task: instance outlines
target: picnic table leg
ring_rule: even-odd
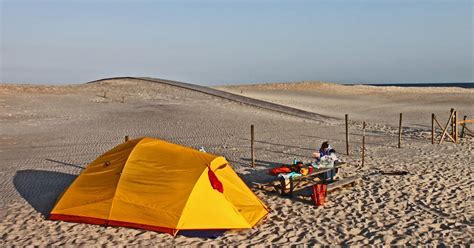
[[[280,178],[280,187],[281,185],[280,191],[280,195],[283,196],[285,195],[285,180],[284,178]]]
[[[290,186],[289,197],[292,198],[293,196],[293,192],[294,186],[293,179],[291,176],[289,180],[290,180]]]
[[[294,186],[294,182],[292,177],[289,178],[290,187],[289,192],[285,192],[286,190],[286,180],[284,178],[280,178],[280,195],[283,196],[289,196],[291,199],[293,195]]]

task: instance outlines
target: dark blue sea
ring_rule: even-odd
[[[365,85],[378,86],[388,86],[407,87],[451,87],[470,88],[474,88],[474,82],[467,82],[465,83],[405,83],[407,84],[401,83],[397,83],[377,84],[367,84]]]

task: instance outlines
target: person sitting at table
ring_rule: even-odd
[[[322,143],[320,148],[319,151],[320,152],[315,152],[312,154],[314,159],[315,157],[318,162],[323,156],[330,155],[336,152],[335,149],[334,149],[329,145],[328,141],[326,141]]]
[[[324,141],[321,145],[319,152],[315,152],[314,151],[313,156],[316,160],[316,163],[320,161],[320,159],[324,156],[330,156],[334,153],[336,153],[335,149],[332,148],[328,141]],[[335,168],[322,175],[321,180],[327,181],[334,177],[337,174],[338,170],[339,169]]]
[[[327,155],[331,155],[331,154],[336,152],[335,149],[334,149],[329,145],[328,141],[326,141],[322,143],[320,149],[319,148],[320,157]]]

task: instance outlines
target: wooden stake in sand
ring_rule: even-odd
[[[129,141],[129,136],[127,136],[129,135],[125,136],[124,141],[125,139],[125,142]]]
[[[450,122],[451,120],[452,122],[452,117],[454,113],[454,109],[451,109],[451,112],[450,117],[449,117],[444,129],[443,128],[443,133],[440,140],[439,144],[441,144],[443,141],[445,136],[446,136]],[[453,141],[454,143],[454,139],[451,137]],[[448,135],[449,137],[449,134]]]
[[[254,125],[251,125],[251,153],[252,167],[255,167],[255,159],[254,142]]]
[[[453,143],[456,143],[455,136],[454,138],[455,130],[455,112],[457,112],[453,109],[451,109],[452,113],[451,117],[450,118],[451,124],[450,122],[451,128],[451,136],[452,136],[454,140]]]
[[[349,133],[348,114],[345,114],[345,120],[346,136],[346,154],[349,155]]]
[[[362,132],[363,130],[362,139],[362,164],[361,166],[363,167],[365,163],[365,132],[366,124],[367,123],[363,122],[363,127]]]
[[[439,128],[443,131],[446,129],[444,128],[443,127],[439,122],[436,117],[437,116],[433,114],[434,121]],[[445,133],[448,138],[452,141],[454,142],[454,138],[447,132]],[[435,128],[432,130],[435,131]],[[434,136],[434,132],[432,135]]]
[[[464,137],[465,131],[465,127],[466,123],[465,122],[467,118],[466,114],[463,118],[463,122],[462,126],[461,135],[460,135],[463,139]]]
[[[398,148],[401,148],[401,144],[402,130],[402,113],[400,113],[399,122],[399,128],[398,143]]]
[[[454,129],[454,134],[453,134],[456,145],[457,144],[459,140],[458,139],[458,132],[457,117],[457,111],[454,111],[454,114],[453,119],[454,119],[453,123],[454,127],[453,125]]]
[[[432,122],[430,123],[432,123],[431,127],[432,125],[431,138],[431,143],[434,144],[434,138],[435,128],[434,123],[435,119],[435,115],[436,114],[432,113]]]

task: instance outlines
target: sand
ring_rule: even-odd
[[[474,183],[472,137],[463,138],[458,145],[446,142],[441,145],[432,145],[430,141],[431,113],[436,113],[442,123],[446,122],[451,107],[455,107],[461,115],[474,116],[474,90],[443,88],[410,88],[355,86],[343,86],[325,83],[280,84],[224,87],[217,88],[239,94],[303,109],[334,117],[340,121],[321,123],[256,108],[180,88],[131,80],[111,80],[94,84],[59,86],[0,85],[0,232],[2,245],[52,245],[85,246],[114,245],[196,246],[229,245],[235,246],[274,245],[439,245],[472,244],[474,212],[472,197]],[[361,184],[330,193],[326,206],[316,208],[308,200],[283,198],[275,193],[255,188],[255,192],[272,210],[254,229],[228,232],[217,239],[190,238],[179,235],[175,237],[151,231],[44,220],[57,197],[94,158],[123,141],[125,135],[132,137],[150,136],[193,147],[203,146],[210,152],[225,156],[239,174],[249,185],[271,179],[266,173],[269,168],[281,163],[290,163],[294,158],[309,160],[311,154],[323,141],[328,140],[340,152],[339,156],[348,163],[340,172],[340,178],[357,174],[365,177]],[[351,115],[351,156],[344,155],[344,116],[345,112]],[[366,163],[362,167],[360,162],[361,121],[368,121]],[[250,168],[250,124],[256,125],[257,167]],[[404,112],[404,141],[401,149],[397,148],[398,112]],[[408,170],[409,176],[393,176],[374,174],[378,170]]]

